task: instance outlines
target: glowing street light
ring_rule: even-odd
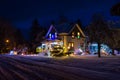
[[[9,43],[9,42],[8,38],[5,42],[8,43]]]

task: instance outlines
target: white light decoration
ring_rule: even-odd
[[[69,45],[67,48],[70,49]]]
[[[52,39],[54,39],[54,35],[52,35]]]
[[[51,34],[50,32],[49,37],[51,40]]]
[[[57,33],[55,31],[55,38],[57,38]]]
[[[42,44],[42,46],[43,46],[47,44]]]

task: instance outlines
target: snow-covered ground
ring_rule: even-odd
[[[104,56],[100,58],[99,58],[96,56],[74,56],[56,57],[52,58],[50,57],[32,56],[26,56],[8,55],[0,55],[0,80],[120,80],[120,56]]]

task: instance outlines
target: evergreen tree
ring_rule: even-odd
[[[15,38],[15,47],[19,46],[20,45],[24,44],[25,39],[24,38],[22,33],[20,29],[16,29],[15,32],[15,36],[14,34]]]
[[[120,3],[116,3],[118,4],[113,5],[111,9],[110,10],[111,15],[116,16],[120,16]]]
[[[37,46],[41,44],[41,40],[42,41],[44,36],[45,36],[46,31],[45,28],[41,27],[39,24],[37,19],[35,19],[32,24],[32,26],[30,30],[30,37],[31,41],[30,42],[30,46],[32,46],[32,48],[31,48],[34,53],[35,51]]]
[[[0,47],[1,50],[0,51],[3,52],[7,52],[14,47],[15,37],[14,35],[15,29],[10,22],[3,18],[0,18],[0,41],[1,49]]]

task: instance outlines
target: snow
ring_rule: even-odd
[[[120,71],[120,56],[103,56],[100,58],[97,57],[97,55],[92,56],[88,55],[84,56],[77,56],[79,55],[73,56],[58,57],[50,58],[52,57],[30,56],[26,56],[8,55],[0,55],[0,80],[120,80],[120,75],[119,77]]]

